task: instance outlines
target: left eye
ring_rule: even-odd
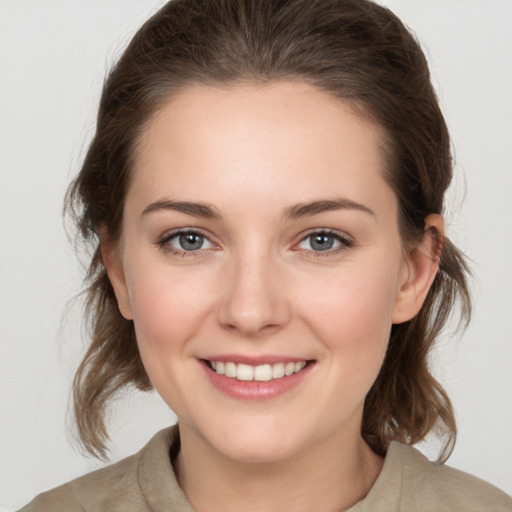
[[[299,248],[317,252],[323,252],[339,248],[343,246],[350,246],[350,242],[339,235],[330,233],[320,232],[312,233],[305,237],[299,244]]]
[[[191,231],[177,233],[168,237],[164,242],[176,250],[189,252],[208,249],[214,246],[205,236],[200,233]]]

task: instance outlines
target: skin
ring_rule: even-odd
[[[103,255],[123,316],[134,321],[141,356],[153,386],[179,418],[182,448],[174,466],[181,486],[197,511],[259,510],[330,511],[346,509],[367,495],[384,462],[370,450],[359,434],[364,400],[382,365],[392,324],[407,321],[418,312],[437,271],[439,249],[432,232],[442,233],[442,218],[433,215],[427,218],[424,240],[419,246],[405,248],[398,229],[397,198],[383,178],[384,164],[379,144],[382,139],[379,127],[361,119],[344,103],[306,83],[282,82],[260,86],[248,84],[220,88],[190,87],[175,95],[150,121],[141,138],[125,206],[122,237],[118,244],[111,243],[106,232],[102,238]],[[290,390],[270,399],[242,400],[226,395],[210,383],[200,359],[213,359],[220,354],[269,355],[312,361],[307,374]],[[294,205],[344,198],[369,210],[347,206],[292,218],[284,214]],[[161,206],[169,200],[209,204],[219,218],[211,218]],[[205,237],[199,250],[185,251],[173,230],[192,228]],[[308,235],[326,230],[333,249],[319,251]]]

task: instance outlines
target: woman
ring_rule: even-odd
[[[442,465],[431,464],[410,446],[436,430],[445,440],[441,459],[448,457],[457,433],[449,398],[427,369],[427,355],[459,296],[464,320],[469,318],[470,306],[464,258],[445,236],[442,216],[445,192],[451,180],[451,158],[448,133],[431,86],[426,61],[418,45],[396,17],[378,5],[361,0],[303,2],[209,1],[178,0],[167,5],[141,28],[109,76],[101,100],[96,134],[67,200],[84,238],[97,246],[88,274],[93,340],[75,378],[75,409],[82,442],[91,453],[104,455],[107,435],[103,419],[108,400],[129,383],[144,391],[154,387],[178,417],[180,425],[159,433],[139,454],[38,497],[23,510],[361,510],[512,510],[511,500],[492,486]]]

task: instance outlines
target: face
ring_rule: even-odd
[[[182,432],[225,457],[244,461],[284,459],[323,443],[358,439],[364,400],[382,365],[392,324],[408,313],[405,299],[411,278],[411,261],[406,257],[398,230],[396,197],[385,181],[379,129],[355,115],[346,104],[309,85],[284,82],[261,86],[242,85],[225,88],[190,87],[172,98],[152,119],[142,136],[125,205],[123,235],[107,265],[124,317],[133,319],[143,363],[154,387],[179,418]]]

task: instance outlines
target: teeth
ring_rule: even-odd
[[[273,365],[272,366],[272,378],[281,378],[285,376],[285,368],[283,363],[278,363]]]
[[[225,362],[225,367],[224,376],[232,378],[236,378],[237,374],[237,366],[235,363],[231,362],[227,362],[226,364]]]
[[[254,368],[251,366],[244,364],[238,364],[236,370],[236,378],[239,380],[247,381],[251,381],[253,380],[254,372]]]
[[[289,376],[293,374],[294,372],[295,364],[292,362],[290,362],[286,364],[284,368],[285,374],[285,376]]]
[[[256,366],[254,369],[254,380],[259,381],[268,381],[272,380],[273,376],[272,366],[269,364],[263,364],[265,365]]]
[[[243,381],[269,381],[291,375],[300,372],[306,365],[306,361],[284,363],[266,364],[255,366],[244,364],[237,364],[233,362],[210,361],[211,367],[217,374]]]

